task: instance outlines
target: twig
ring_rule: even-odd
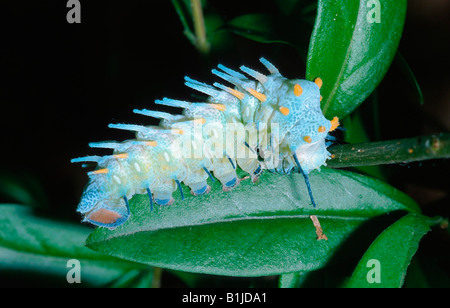
[[[207,40],[206,33],[205,25],[201,3],[201,0],[191,0],[192,13],[193,17],[194,27],[196,39],[196,46],[199,51],[205,54],[209,52],[210,49],[210,45]]]
[[[316,229],[317,239],[318,240],[328,240],[327,236],[324,233],[321,226],[319,221],[316,215],[310,215],[310,219],[311,219]]]
[[[332,155],[332,159],[327,162],[327,166],[334,168],[339,168],[387,164],[406,163],[434,159],[450,158],[450,133],[442,133],[437,135],[422,136],[411,138],[387,141],[366,143],[340,145],[332,146],[329,150]]]

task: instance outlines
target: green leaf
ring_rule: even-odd
[[[364,287],[397,288],[402,287],[406,274],[407,269],[412,258],[417,251],[420,239],[430,230],[430,224],[423,216],[415,214],[408,214],[396,222],[382,233],[372,244],[361,259],[347,285],[347,287],[353,287],[357,288]]]
[[[0,173],[0,197],[8,202],[31,206],[38,208],[44,208],[48,207],[48,200],[43,188],[35,177],[31,175],[14,172],[3,172]]]
[[[148,198],[144,195],[137,195],[131,201],[132,215],[127,223],[114,230],[98,229],[88,237],[87,246],[97,251],[124,259],[159,267],[182,271],[232,276],[260,276],[314,270],[324,266],[339,246],[364,222],[373,217],[398,210],[419,212],[418,206],[412,199],[381,181],[349,172],[323,168],[321,172],[311,172],[310,179],[318,206],[315,210],[311,205],[303,178],[300,174],[282,175],[265,172],[257,185],[253,185],[249,179],[245,180],[232,192],[224,194],[217,180],[209,195],[196,197],[187,194],[184,202],[177,201],[170,207],[158,207],[150,213]],[[317,241],[314,227],[309,215],[317,215],[328,240]]]
[[[388,69],[395,55],[401,36],[406,14],[406,0],[385,0],[381,1],[365,0],[318,0],[318,13],[311,40],[308,55],[306,77],[310,80],[320,77],[323,81],[321,92],[323,97],[322,108],[325,115],[329,118],[336,116],[342,118],[349,114],[361,103],[365,100],[381,81]]]
[[[72,259],[80,260],[81,270],[81,281],[83,285],[100,286],[111,283],[129,270],[146,268],[141,265],[117,259],[94,252],[84,246],[85,239],[92,230],[85,226],[47,219],[33,215],[31,209],[22,205],[0,205],[0,272],[25,272],[47,277],[52,276],[62,285],[67,284],[66,275],[71,268],[67,268],[67,262]]]
[[[297,288],[304,281],[307,276],[307,272],[294,272],[292,273],[288,273],[280,275],[279,282],[279,288]]]

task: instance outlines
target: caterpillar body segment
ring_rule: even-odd
[[[73,163],[97,163],[96,169],[88,173],[89,179],[77,210],[83,215],[85,221],[101,227],[116,228],[125,222],[130,216],[129,200],[136,194],[145,194],[149,196],[149,210],[153,209],[154,203],[162,206],[174,204],[175,198],[182,200],[184,196],[182,183],[190,188],[194,196],[210,193],[211,187],[207,184],[218,179],[226,192],[238,186],[240,181],[235,171],[238,167],[249,174],[254,183],[265,169],[280,173],[289,173],[295,168],[304,174],[313,207],[315,203],[307,174],[324,165],[330,157],[327,138],[329,133],[338,127],[339,119],[326,120],[320,108],[320,88],[323,83],[319,77],[314,81],[297,79],[291,80],[283,77],[275,66],[262,57],[261,62],[270,74],[266,74],[244,66],[239,67],[241,72],[220,65],[211,72],[222,80],[209,85],[185,76],[185,85],[208,96],[204,102],[191,102],[167,98],[155,101],[155,103],[183,109],[182,115],[173,115],[164,112],[148,110],[133,110],[136,114],[161,119],[160,126],[146,126],[131,124],[109,124],[110,128],[126,130],[135,134],[135,139],[119,142],[108,141],[91,143],[91,148],[106,148],[112,150],[112,154],[104,157],[90,156],[73,159]]]

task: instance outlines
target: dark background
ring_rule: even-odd
[[[19,0],[1,4],[1,52],[0,73],[3,77],[0,94],[1,108],[1,129],[0,174],[5,178],[22,183],[38,196],[37,206],[52,214],[75,220],[81,219],[74,211],[88,177],[80,166],[70,164],[70,158],[97,153],[87,147],[88,141],[121,140],[133,137],[127,133],[108,129],[108,123],[158,124],[154,120],[132,114],[134,108],[156,109],[153,101],[167,96],[188,100],[192,92],[182,85],[185,75],[210,83],[215,80],[209,70],[219,63],[235,67],[244,64],[251,67],[259,67],[258,58],[263,56],[274,62],[286,77],[304,77],[305,63],[292,47],[258,43],[234,36],[228,45],[214,52],[207,58],[203,57],[183,35],[183,27],[170,1],[81,1],[82,24],[67,24],[67,1],[46,0],[30,1]],[[411,67],[422,89],[425,103],[421,106],[412,86],[398,65],[393,64],[378,90],[381,132],[375,139],[386,140],[450,131],[450,60],[450,2],[445,0],[421,1],[410,1],[404,33],[399,49]],[[443,160],[384,167],[390,176],[390,183],[413,196],[428,214],[448,215],[449,194],[449,162]],[[278,9],[272,1],[240,1],[208,1],[225,21],[245,13],[264,12],[272,13]],[[308,40],[311,32],[307,29],[298,35]],[[6,193],[2,201],[14,201]]]

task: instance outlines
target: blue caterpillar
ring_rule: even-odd
[[[178,189],[184,199],[181,183],[189,186],[193,195],[208,194],[211,189],[207,182],[220,180],[224,191],[230,191],[241,182],[236,173],[237,167],[248,173],[254,183],[265,169],[285,174],[296,168],[304,175],[313,206],[315,206],[308,175],[311,171],[325,165],[331,154],[327,151],[329,134],[339,126],[338,117],[327,121],[320,108],[322,79],[316,78],[314,82],[300,79],[291,80],[283,77],[275,66],[262,57],[261,62],[270,73],[266,75],[245,66],[240,67],[242,73],[220,65],[211,72],[231,85],[214,82],[213,86],[185,77],[185,85],[208,96],[205,102],[189,102],[165,98],[154,103],[184,109],[182,116],[163,112],[147,110],[134,110],[135,113],[161,119],[160,126],[144,126],[128,124],[110,124],[109,127],[135,132],[135,139],[122,142],[98,142],[89,144],[91,148],[104,148],[114,150],[109,156],[90,156],[73,159],[72,163],[96,163],[98,168],[88,173],[89,180],[77,210],[83,215],[85,221],[101,227],[113,229],[126,222],[130,215],[129,200],[136,194],[148,194],[151,210],[155,204],[170,205],[175,201],[171,194]]]

